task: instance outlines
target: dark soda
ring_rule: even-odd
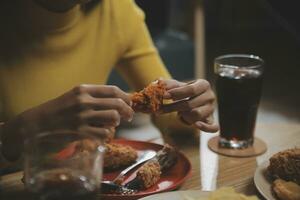
[[[257,112],[261,95],[262,85],[262,75],[260,71],[256,70],[249,69],[245,70],[239,69],[220,69],[220,70],[216,78],[216,87],[219,113],[220,133],[221,138],[223,138],[229,141],[248,141],[253,142],[253,140],[255,125]]]

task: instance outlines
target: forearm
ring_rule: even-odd
[[[176,112],[171,112],[173,113],[168,113],[160,115],[153,115],[152,117],[152,121],[154,124],[160,131],[165,141],[166,142],[170,143],[170,138],[172,141],[172,135],[180,134],[182,133],[186,135],[188,133],[192,134],[190,135],[195,135],[200,132],[198,129],[192,126],[186,124],[181,121],[178,116]]]

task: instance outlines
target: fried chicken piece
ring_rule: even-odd
[[[176,152],[174,148],[168,145],[165,145],[163,149],[158,152],[155,157],[148,161],[144,164],[138,169],[136,177],[125,185],[127,188],[135,190],[146,189],[154,185],[158,182],[160,178],[162,173],[171,167],[175,164],[177,160],[177,156]]]
[[[120,167],[129,165],[136,161],[137,157],[137,153],[136,150],[131,147],[126,145],[109,143],[105,143],[104,146],[106,150],[105,150],[103,159],[104,161],[104,168],[107,170],[111,170],[120,168]],[[101,145],[101,142],[96,140],[87,139],[83,139],[83,140],[76,141],[71,143],[64,149],[54,156],[55,160],[60,160],[73,159],[77,157],[88,158],[88,157],[91,153],[95,152],[97,148]]]
[[[117,169],[124,166],[127,166],[135,162],[138,156],[136,150],[129,146],[120,144],[107,143],[105,146],[106,150],[104,154],[104,166],[105,170],[110,170]]]
[[[158,80],[149,84],[148,86],[141,91],[140,92],[136,92],[132,94],[131,99],[133,103],[132,107],[134,111],[138,112],[149,113],[155,113],[160,110],[160,109],[163,104],[163,96],[166,90],[166,86],[162,81]]]
[[[300,200],[300,186],[294,182],[290,181],[285,181],[281,179],[276,179],[273,183],[272,188],[276,196],[281,200]]]
[[[292,181],[298,184],[300,184],[300,148],[293,148],[295,149],[290,149],[276,153],[269,159],[270,163],[267,169],[268,169],[269,174],[275,179],[280,178],[287,181]]]
[[[160,179],[161,171],[160,165],[158,161],[153,160],[151,161],[150,161],[145,164],[138,170],[137,174],[137,178],[140,179],[143,184],[144,188],[148,188],[154,185]]]

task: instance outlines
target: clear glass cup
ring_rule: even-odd
[[[263,77],[264,67],[263,68],[264,62],[260,57],[252,55],[242,54],[232,54],[228,55],[224,55],[216,58],[214,62],[214,70],[216,77],[216,90],[217,96],[220,131],[220,137],[219,144],[221,147],[234,148],[246,148],[252,145],[254,140],[254,134],[257,112],[261,95]]]
[[[24,173],[25,185],[28,190],[41,199],[46,200],[75,199],[77,200],[92,199],[96,198],[96,194],[99,189],[102,176],[102,164],[104,148],[103,148],[101,139],[89,134],[81,134],[74,132],[59,131],[57,132],[48,132],[39,134],[25,141],[25,153],[24,157],[25,161]]]

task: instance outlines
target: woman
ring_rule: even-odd
[[[3,143],[2,150],[3,155],[9,160],[15,160],[19,158],[22,151],[24,140],[31,135],[41,131],[57,130],[62,129],[83,131],[95,134],[106,135],[123,120],[130,121],[133,115],[129,95],[115,86],[104,85],[113,67],[120,73],[132,88],[139,90],[157,78],[161,77],[169,89],[164,98],[183,101],[168,107],[165,111],[170,113],[176,111],[183,121],[204,131],[213,132],[218,131],[218,126],[209,120],[214,108],[213,104],[215,98],[208,82],[204,80],[197,80],[190,84],[183,83],[172,79],[162,63],[153,45],[144,22],[144,14],[135,4],[133,0],[106,0],[98,1],[78,0],[6,0],[1,2],[1,22],[3,26],[0,35],[0,77],[2,112],[1,138]]]

